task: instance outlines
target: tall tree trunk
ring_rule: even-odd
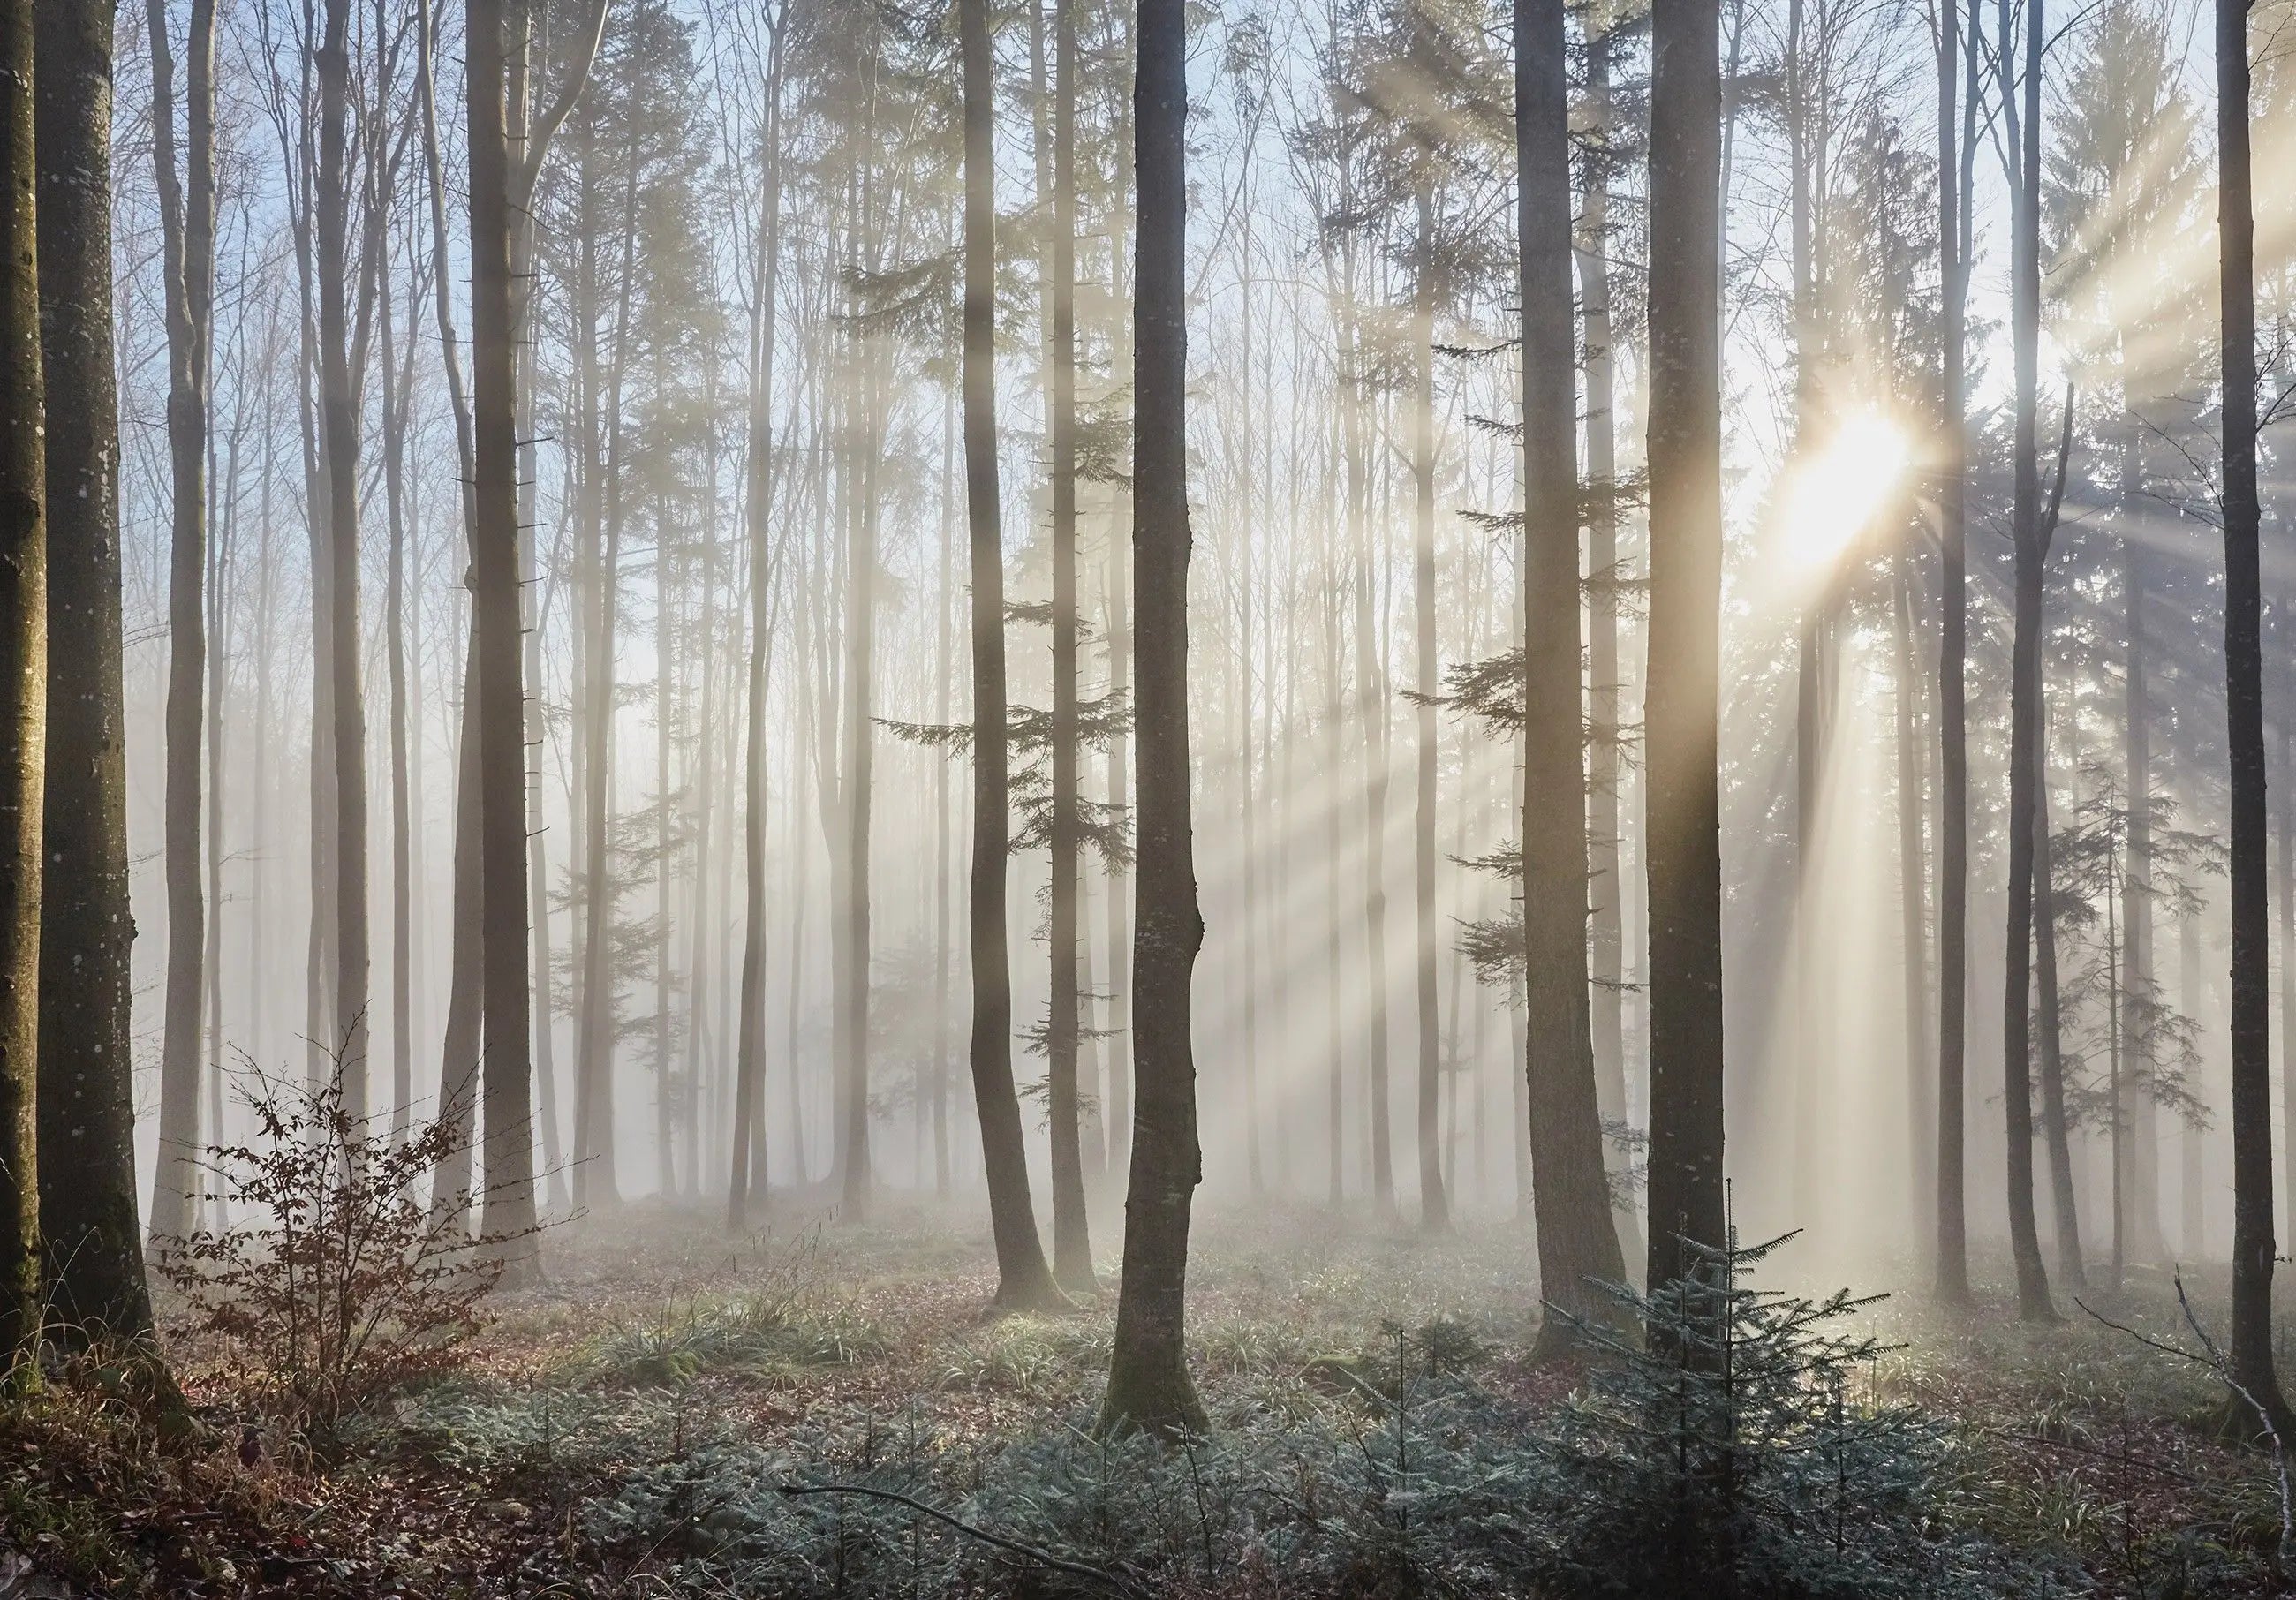
[[[1940,553],[1939,689],[1940,765],[1938,859],[1938,975],[1939,1036],[1936,1179],[1935,1295],[1948,1306],[1965,1305],[1972,1300],[1967,1272],[1965,1190],[1965,1112],[1968,780],[1966,731],[1965,362],[1966,226],[1964,210],[1969,157],[1956,134],[1976,94],[1976,62],[1970,62],[1970,95],[1964,101],[1959,69],[1959,0],[1948,0],[1937,43],[1939,241],[1943,307],[1938,516]]]
[[[1935,1107],[1934,1062],[1929,1031],[1925,870],[1923,817],[1925,801],[1917,661],[1915,650],[1917,576],[1915,550],[1901,546],[1894,561],[1896,780],[1899,866],[1900,951],[1905,1022],[1910,1210],[1915,1248],[1922,1247],[1924,1202],[1933,1190],[1935,1143],[1929,1123]]]
[[[1618,540],[1615,335],[1609,255],[1613,241],[1611,200],[1616,116],[1610,83],[1616,18],[1607,10],[1592,21],[1586,42],[1587,114],[1591,137],[1577,261],[1583,324],[1586,395],[1589,718],[1588,779],[1589,881],[1594,902],[1589,924],[1592,988],[1590,1025],[1600,1112],[1605,1123],[1623,1124],[1627,1117],[1626,1079],[1622,823],[1620,600],[1623,590]],[[1622,1182],[1628,1164],[1624,1150],[1605,1139],[1603,1159],[1613,1183],[1614,1218],[1626,1255],[1638,1261],[1643,1252],[1631,1184]]]
[[[1590,1284],[1620,1280],[1623,1268],[1607,1182],[1590,1026],[1587,957],[1587,859],[1581,684],[1580,562],[1566,28],[1563,0],[1515,0],[1514,13],[1524,442],[1524,805],[1521,841],[1527,969],[1527,1085],[1541,1299],[1570,1315],[1593,1309],[1599,1293]],[[1574,1337],[1569,1315],[1544,1318],[1538,1344],[1551,1354]]]
[[[2005,1102],[2007,1143],[2007,1202],[2021,1316],[2028,1320],[2054,1320],[2038,1238],[2034,1206],[2030,1012],[2039,734],[2043,592],[2048,537],[2042,525],[2038,451],[2038,354],[2040,296],[2038,209],[2042,0],[2029,0],[2021,142],[2012,127],[2019,174],[2013,200],[2013,340],[2015,376],[2013,532],[2015,572],[2013,628],[2009,871],[2004,998]],[[2005,93],[2010,68],[2006,38],[2002,55]]]
[[[2267,776],[2263,732],[2254,290],[2254,227],[2251,199],[2248,5],[2244,0],[2216,0],[2222,391],[2222,476],[2226,561],[2226,658],[2230,819],[2232,1121],[2234,1153],[2234,1233],[2230,1352],[2233,1378],[2284,1440],[2296,1425],[2274,1370],[2271,1289],[2276,1257],[2269,1094],[2269,914],[2267,882]],[[2251,1424],[2243,1408],[2233,1419],[2244,1431]]]
[[[761,1141],[752,1153],[752,1128],[762,1112],[767,915],[766,894],[767,756],[764,737],[771,648],[773,378],[779,282],[780,237],[782,53],[779,18],[769,41],[768,96],[754,280],[745,491],[750,566],[750,649],[747,666],[744,786],[744,944],[741,972],[732,1156],[727,1206],[728,1231],[746,1228],[750,1194],[767,1191],[767,1153]]]
[[[2054,856],[2048,785],[2048,727],[2045,696],[2040,713],[2040,742],[2036,752],[2036,809],[2034,840],[2035,942],[2038,987],[2036,1020],[2040,1030],[2040,1065],[2044,1134],[2048,1146],[2054,1218],[2061,1276],[2070,1291],[2081,1293],[2087,1287],[2067,1109],[2056,931],[2054,923]]]
[[[358,525],[358,402],[351,357],[348,299],[348,200],[354,181],[348,167],[349,74],[348,0],[326,0],[317,62],[321,106],[320,162],[316,196],[321,400],[329,498],[332,715],[335,791],[335,1030],[326,1041],[336,1056],[346,1112],[365,1118],[369,1108],[366,737],[363,688]]]
[[[2137,1259],[2157,1262],[2167,1255],[2160,1218],[2157,1097],[2154,1078],[2158,1066],[2143,1045],[2142,1012],[2152,997],[2152,821],[2151,814],[2151,700],[2147,672],[2150,652],[2144,627],[2148,564],[2134,538],[2125,541],[2126,633],[2124,655],[2126,793],[2128,814],[2126,868],[2120,890],[2122,931],[2119,1032],[2132,1065],[2136,1097],[2130,1119],[2134,1146],[2129,1199],[2130,1248]]]
[[[1207,1424],[1186,1367],[1185,1326],[1188,1230],[1193,1191],[1201,1178],[1190,1014],[1191,972],[1202,939],[1193,862],[1187,689],[1189,525],[1185,423],[1186,362],[1185,17],[1182,0],[1142,0],[1136,25],[1135,103],[1139,207],[1136,282],[1134,548],[1140,653],[1139,702],[1138,929],[1133,967],[1139,998],[1135,1141],[1131,1152],[1121,1282],[1101,1431],[1200,1432]]]
[[[482,972],[485,1233],[507,1239],[508,1279],[529,1282],[537,1273],[530,1232],[535,1223],[528,922],[523,683],[521,657],[515,366],[510,256],[513,193],[505,129],[504,0],[469,0],[466,73],[470,157],[474,472],[471,502],[472,582],[477,709],[480,873],[483,904]],[[523,205],[538,151],[529,151],[518,175],[516,199]]]
[[[1718,0],[1653,0],[1652,22],[1649,302],[1650,657],[1645,697],[1650,1017],[1649,1284],[1656,1288],[1684,1276],[1690,1267],[1685,1240],[1716,1249],[1725,1243],[1722,964],[1718,726],[1721,547],[1718,242],[1721,234],[1719,22]]]
[[[406,1137],[412,1112],[413,927],[411,860],[413,821],[409,814],[409,704],[406,655],[406,507],[405,466],[408,405],[412,396],[414,344],[410,339],[404,373],[397,370],[391,289],[386,263],[380,275],[379,302],[384,406],[385,488],[390,538],[384,628],[390,695],[392,908],[392,1036],[391,1129],[394,1139]],[[221,816],[220,789],[216,804]]]
[[[1078,1071],[1081,1005],[1078,974],[1079,879],[1081,855],[1078,648],[1075,265],[1077,59],[1076,0],[1055,0],[1056,85],[1054,138],[1050,381],[1053,697],[1048,1077],[1054,1276],[1065,1289],[1089,1290],[1095,1284],[1083,1175]]]
[[[67,1342],[148,1341],[152,1317],[138,1236],[130,1015],[132,924],[127,837],[111,220],[112,7],[69,0],[38,0],[35,7],[38,242],[48,496],[47,693],[52,716],[45,770],[37,1135],[39,1211],[58,1337]]]
[[[214,12],[212,0],[196,0],[190,10],[185,51],[184,176],[179,176],[173,39],[164,0],[151,0],[148,35],[152,72],[152,141],[162,230],[169,380],[168,428],[172,472],[169,608],[170,661],[165,714],[164,850],[169,938],[163,1017],[159,1152],[149,1226],[152,1240],[179,1237],[191,1232],[200,1141],[198,1040],[203,912],[200,871],[201,706],[205,659],[203,582],[206,537],[206,469],[215,202],[213,111]]]
[[[1438,735],[1434,697],[1438,693],[1435,581],[1435,502],[1434,340],[1437,301],[1432,178],[1423,171],[1415,193],[1414,377],[1411,444],[1414,500],[1414,583],[1416,682],[1414,885],[1417,1037],[1416,1127],[1423,1227],[1432,1232],[1448,1229],[1449,1206],[1440,1161],[1437,1120],[1442,1071],[1438,985],[1438,938],[1435,901]]]
[[[36,1125],[47,660],[43,367],[37,258],[33,0],[0,3],[0,1372],[36,1352],[44,1304]]]
[[[999,1270],[998,1305],[1038,1308],[1062,1302],[1036,1228],[1012,1060],[1012,997],[1006,927],[1008,853],[1008,752],[1004,594],[995,385],[994,62],[988,0],[960,0],[958,18],[963,69],[964,155],[963,402],[972,578],[974,812],[969,929],[973,981],[971,1062]]]

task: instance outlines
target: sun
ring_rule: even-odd
[[[1820,569],[1837,560],[1866,529],[1898,486],[1911,460],[1911,443],[1899,425],[1869,410],[1847,417],[1823,446],[1790,472],[1776,513],[1778,547],[1786,560],[1798,569]]]

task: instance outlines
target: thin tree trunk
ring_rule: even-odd
[[[1934,1188],[1935,1141],[1929,1123],[1935,1108],[1934,1059],[1930,1038],[1925,889],[1927,876],[1922,819],[1925,803],[1915,650],[1916,577],[1914,551],[1901,547],[1894,562],[1896,761],[1901,960],[1905,1023],[1910,1212],[1916,1250],[1922,1246],[1924,1202]]]
[[[1186,1368],[1185,1329],[1188,1232],[1193,1194],[1201,1178],[1190,1014],[1191,972],[1202,940],[1193,860],[1187,690],[1189,535],[1185,427],[1186,359],[1185,20],[1182,0],[1142,0],[1136,27],[1135,108],[1139,207],[1136,283],[1134,546],[1141,655],[1136,725],[1142,751],[1138,841],[1139,920],[1133,969],[1140,993],[1136,1129],[1129,1173],[1121,1283],[1101,1431],[1199,1432],[1207,1423]]]
[[[119,431],[114,366],[111,134],[114,22],[111,6],[41,0],[35,10],[39,287],[42,295],[48,536],[46,690],[52,716],[45,772],[37,1099],[38,1200],[54,1319],[52,1335],[66,1342],[149,1341],[153,1325],[137,1230],[130,1024],[131,942],[118,482]]]
[[[1081,853],[1078,662],[1075,262],[1077,65],[1076,0],[1055,0],[1056,88],[1054,137],[1050,383],[1053,648],[1049,930],[1051,963],[1047,1052],[1054,1276],[1065,1289],[1089,1290],[1095,1284],[1084,1186],[1078,1076],[1081,1005],[1078,977],[1079,875]]]
[[[1948,0],[1938,40],[1938,128],[1943,332],[1938,509],[1940,555],[1939,688],[1940,767],[1938,862],[1938,965],[1939,1046],[1936,1175],[1936,1299],[1949,1307],[1969,1304],[1965,1207],[1966,988],[1968,787],[1965,677],[1966,672],[1965,406],[1968,152],[1957,137],[1956,119],[1966,119],[1976,97],[1976,62],[1972,53],[1968,97],[1963,95],[1958,61],[1959,0]]]
[[[2013,207],[2013,340],[2015,378],[2013,534],[2015,563],[2011,700],[2009,878],[2004,997],[2005,1106],[2007,1142],[2007,1203],[2021,1317],[2030,1321],[2054,1320],[2034,1217],[2030,1014],[2040,705],[2042,610],[2047,536],[2042,526],[2038,452],[2038,349],[2040,308],[2039,233],[2041,0],[2028,0],[2021,144],[2012,129],[2019,171]],[[2005,37],[2002,62],[2005,86],[2009,66]]]
[[[2044,1133],[2048,1148],[2059,1271],[2070,1292],[2085,1292],[2087,1287],[2067,1113],[2056,932],[2054,923],[2054,857],[2048,785],[2047,718],[2045,702],[2040,715],[2042,740],[2036,752],[2036,812],[2034,839],[2035,939],[2038,984],[2037,1019],[2040,1030],[2040,1064]]]
[[[753,301],[745,493],[750,567],[750,643],[748,661],[744,769],[744,945],[742,966],[727,1225],[730,1233],[747,1228],[749,1195],[767,1190],[767,1160],[762,1140],[752,1153],[752,1128],[762,1109],[767,924],[766,886],[767,770],[764,733],[771,649],[772,398],[779,283],[781,158],[780,142],[781,36],[778,12],[769,43],[768,94]]]
[[[1417,1039],[1416,1126],[1423,1227],[1438,1233],[1449,1227],[1449,1203],[1440,1163],[1437,1120],[1442,1071],[1439,1009],[1435,890],[1438,736],[1434,700],[1438,691],[1435,583],[1435,446],[1433,345],[1437,301],[1432,178],[1423,172],[1414,198],[1417,225],[1413,346],[1415,364],[1411,443],[1414,499],[1414,580],[1416,683],[1414,888]]]
[[[993,52],[988,0],[960,0],[958,19],[963,64],[964,152],[963,398],[972,575],[974,810],[969,931],[973,981],[971,1061],[999,1270],[998,1305],[1038,1308],[1061,1302],[1037,1232],[1011,1058],[1012,1005],[1007,933],[1008,762],[1004,595],[995,386],[995,260]]]
[[[172,35],[164,0],[151,0],[148,36],[152,73],[152,150],[162,226],[169,373],[168,431],[171,458],[170,661],[165,718],[165,866],[169,935],[161,1055],[159,1154],[149,1225],[154,1242],[191,1232],[200,1141],[198,1039],[203,910],[200,874],[201,706],[205,658],[202,585],[205,562],[206,470],[215,201],[213,114],[214,12],[212,0],[196,0],[190,11],[185,55],[184,177],[179,177]]]

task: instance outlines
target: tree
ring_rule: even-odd
[[[205,654],[203,583],[206,551],[207,471],[215,209],[214,136],[214,11],[212,0],[193,0],[186,33],[183,168],[179,168],[172,35],[165,0],[150,0],[148,41],[152,74],[152,144],[161,221],[168,368],[168,432],[172,469],[169,611],[170,661],[165,718],[164,842],[168,948],[163,1020],[159,1149],[149,1226],[154,1239],[189,1233],[200,1133],[198,1038],[203,914],[201,878],[201,717]]]
[[[0,1359],[11,1363],[31,1351],[39,1334],[43,1303],[36,1127],[46,660],[44,394],[37,256],[33,0],[6,0],[0,9]]]
[[[1031,1308],[1062,1303],[1036,1229],[1012,1061],[1012,995],[1007,947],[1008,767],[1004,584],[995,386],[994,69],[988,0],[960,0],[958,17],[964,95],[963,332],[962,371],[966,498],[972,572],[974,815],[969,923],[973,994],[970,1055],[999,1269],[998,1305]]]
[[[1943,316],[1937,511],[1940,556],[1939,702],[1940,784],[1938,858],[1939,1032],[1935,1294],[1946,1305],[1965,1305],[1971,1299],[1967,1271],[1965,1161],[1968,779],[1966,724],[1966,297],[1971,129],[1967,127],[1977,96],[1975,57],[1972,51],[1968,93],[1964,98],[1958,68],[1959,0],[1942,0],[1937,29],[1939,245]]]
[[[745,941],[741,971],[732,1168],[728,1184],[727,1220],[731,1232],[743,1228],[752,1185],[752,1128],[759,1120],[763,1094],[767,919],[766,888],[766,756],[764,733],[770,660],[774,561],[769,537],[774,491],[772,390],[780,262],[782,34],[788,15],[784,6],[769,25],[767,93],[755,269],[746,491],[750,570],[750,636],[747,676],[744,837]],[[765,1153],[761,1140],[755,1154],[756,1189],[765,1189]]]
[[[1089,1290],[1095,1283],[1084,1185],[1078,1071],[1081,1028],[1078,965],[1080,848],[1080,741],[1078,732],[1075,268],[1078,44],[1074,0],[1055,0],[1055,89],[1051,304],[1050,415],[1053,582],[1052,604],[1053,677],[1050,836],[1052,880],[1049,898],[1052,965],[1047,1045],[1055,1277],[1063,1287]]]
[[[2270,939],[2267,859],[2267,773],[2263,717],[2254,238],[2247,0],[2217,0],[2215,10],[2222,394],[2222,490],[2226,561],[2225,643],[2230,816],[2228,874],[2231,900],[2231,1054],[2234,1234],[2230,1358],[2231,1376],[2263,1423],[2284,1440],[2296,1425],[2274,1368],[2271,1290],[2275,1264],[2269,1066]],[[2238,1409],[2233,1418],[2245,1431],[2250,1418]]]
[[[114,372],[111,130],[114,22],[111,4],[40,0],[36,12],[36,144],[39,155],[39,284],[43,301],[42,361],[46,392],[45,482],[56,486],[48,513],[48,702],[53,710],[45,780],[40,975],[37,1143],[41,1221],[61,1338],[145,1338],[152,1332],[152,1315],[138,1235],[130,1021],[131,942],[118,487],[119,430]]]
[[[1571,283],[1572,220],[1564,0],[1514,0],[1525,505],[1522,897],[1527,956],[1525,1064],[1542,1297],[1573,1316],[1592,1308],[1595,1282],[1616,1283],[1624,1274],[1606,1175],[1591,1031],[1587,960],[1587,834],[1585,792],[1576,332]],[[1567,1315],[1542,1325],[1541,1349],[1557,1354],[1571,1336]]]
[[[1648,438],[1651,563],[1645,713],[1650,1013],[1649,1284],[1653,1290],[1689,1273],[1695,1260],[1684,1243],[1721,1249],[1725,1240],[1722,961],[1718,718],[1722,531],[1719,381],[1720,83],[1718,0],[1653,0],[1651,98]]]
[[[1136,28],[1136,166],[1139,202],[1136,250],[1134,563],[1138,668],[1136,721],[1139,749],[1136,932],[1133,960],[1136,1099],[1121,1279],[1109,1382],[1098,1424],[1104,1434],[1136,1428],[1158,1434],[1201,1431],[1207,1424],[1186,1366],[1185,1330],[1188,1232],[1193,1190],[1201,1179],[1190,1007],[1193,969],[1204,933],[1195,889],[1187,702],[1189,533],[1185,415],[1187,282],[1185,254],[1186,20],[1183,0],[1142,0]]]
[[[2021,1315],[2029,1321],[2054,1320],[2035,1219],[2031,1064],[2031,994],[2041,708],[2041,637],[2044,581],[2055,505],[2045,519],[2040,501],[2038,433],[2038,359],[2040,306],[2038,200],[2043,9],[2041,0],[2028,0],[2021,129],[2012,111],[2009,146],[2015,152],[2013,188],[2013,334],[2015,392],[2013,525],[2014,569],[2006,952],[2003,1004],[2008,1210]],[[2005,37],[2001,62],[2005,105],[2009,102],[2012,60]],[[2064,487],[2061,459],[2057,488]]]

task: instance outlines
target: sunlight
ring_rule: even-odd
[[[1829,565],[1851,546],[1882,508],[1900,480],[1911,458],[1911,446],[1901,427],[1870,410],[1849,417],[1824,447],[1792,472],[1778,508],[1779,549],[1797,570],[1816,570]]]

